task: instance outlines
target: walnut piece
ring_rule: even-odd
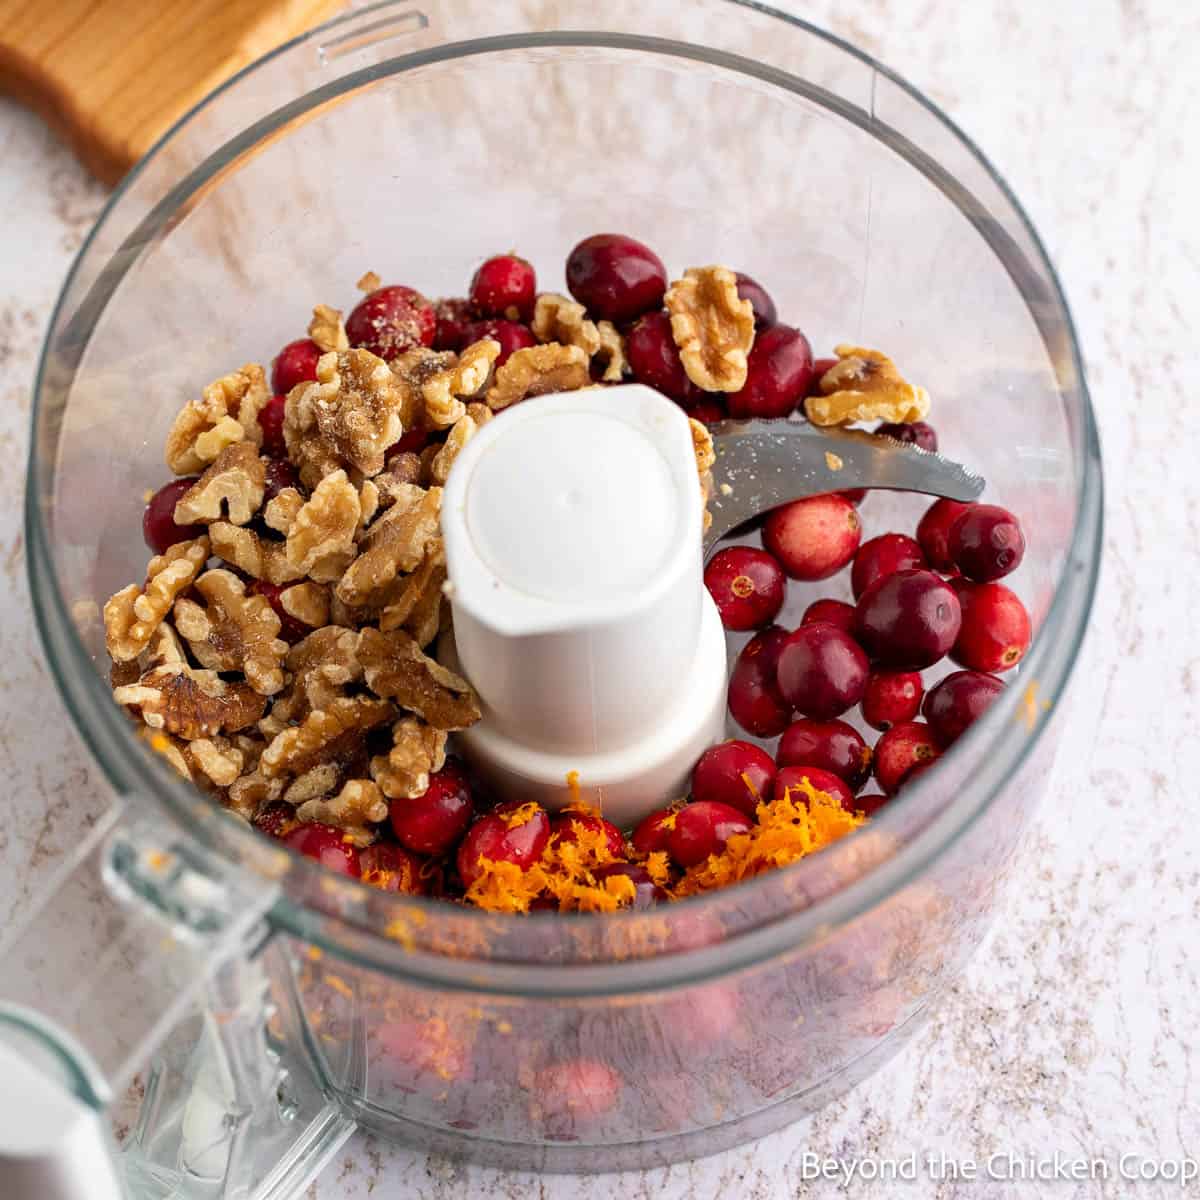
[[[805,402],[806,414],[814,424],[824,426],[879,419],[887,422],[908,423],[922,420],[928,415],[930,404],[928,393],[922,388],[911,385],[904,379],[890,358],[878,351],[849,345],[838,345],[834,350],[840,360],[822,376],[819,382],[821,395],[809,397]]]
[[[286,536],[290,531],[306,500],[296,488],[287,487],[280,490],[268,503],[263,511],[264,522],[270,528]]]
[[[465,412],[451,429],[446,439],[430,463],[430,478],[435,485],[444,486],[448,479],[451,467],[461,451],[478,430],[474,419]]]
[[[706,425],[694,418],[689,418],[689,424],[698,471],[702,476],[712,468],[716,458],[712,436]]]
[[[446,580],[445,558],[440,539],[431,548],[425,559],[412,574],[406,577],[403,587],[396,599],[381,610],[378,627],[385,633],[405,626],[423,649],[438,633],[443,586]]]
[[[445,764],[447,735],[444,731],[433,728],[415,717],[404,717],[393,725],[393,746],[389,754],[372,757],[370,764],[370,772],[383,794],[391,799],[414,798],[428,790],[431,773],[441,770]]]
[[[565,296],[554,293],[543,293],[537,297],[531,329],[540,343],[556,342],[560,344],[578,346],[590,358],[601,349],[601,338],[597,325],[588,318],[585,307]]]
[[[306,801],[298,807],[296,816],[302,821],[317,821],[342,829],[362,829],[369,823],[381,822],[388,817],[388,802],[377,784],[369,780],[351,780],[346,782],[336,796],[330,799],[316,798]]]
[[[398,705],[422,717],[436,729],[451,731],[467,728],[480,718],[480,710],[476,696],[467,682],[426,655],[412,637],[400,630],[387,633],[368,627],[360,632],[358,655],[367,685],[376,695],[395,700]]]
[[[492,338],[485,338],[466,347],[449,365],[425,378],[421,388],[425,427],[433,429],[449,428],[461,420],[467,409],[463,397],[473,397],[483,389],[492,371],[492,366],[500,352],[500,344]]]
[[[578,347],[550,343],[516,350],[503,365],[496,370],[494,382],[486,397],[489,408],[499,410],[525,399],[541,395],[580,389],[591,385],[587,354]]]
[[[194,778],[197,771],[217,787],[227,787],[234,783],[242,773],[244,765],[244,753],[226,737],[196,739],[187,744],[183,757],[194,769],[190,777]]]
[[[335,595],[345,604],[355,607],[390,603],[398,574],[411,572],[422,562],[431,544],[438,535],[442,488],[423,489],[415,485],[402,485],[397,491],[395,502],[373,523],[360,543],[358,557],[345,572],[335,590]]]
[[[265,465],[252,442],[242,441],[225,447],[192,487],[177,502],[174,512],[176,524],[185,525],[226,520],[237,526],[247,525],[262,504],[265,485]]]
[[[302,624],[312,629],[318,629],[326,625],[330,618],[330,594],[327,586],[311,582],[303,582],[287,588],[280,593],[279,602],[285,613]]]
[[[706,391],[738,392],[745,384],[748,368],[748,355],[754,340],[754,317],[751,303],[738,297],[735,272],[723,267],[688,268],[681,280],[675,281],[665,294],[664,303],[671,317],[672,334],[689,380]]]
[[[598,357],[605,366],[601,377],[602,382],[620,383],[629,368],[624,338],[611,321],[602,320],[596,324],[600,340],[600,346],[594,357]]]
[[[282,623],[267,598],[262,596],[247,597],[245,583],[228,570],[214,569],[206,572],[197,579],[194,589],[206,600],[206,607],[186,598],[176,599],[174,612],[176,628],[202,667],[219,672],[241,671],[254,689],[264,696],[274,695],[284,686],[283,660],[288,651],[288,644],[278,637]]]
[[[339,579],[356,554],[355,537],[358,531],[361,510],[358,492],[340,469],[322,479],[309,499],[298,512],[287,535],[285,553],[288,563],[300,573],[308,575],[317,582],[331,582]]]
[[[335,763],[326,763],[312,768],[292,781],[285,790],[282,797],[285,803],[297,806],[316,798],[327,796],[336,788],[341,775],[340,766]]]
[[[388,722],[395,714],[394,706],[385,700],[357,697],[334,699],[327,709],[310,713],[299,726],[285,729],[275,736],[262,755],[258,768],[266,778],[301,775],[318,765],[347,758],[361,749],[362,738],[371,729]]]
[[[262,435],[257,416],[271,397],[263,368],[257,364],[247,364],[239,370],[213,382],[203,389],[201,400],[188,402],[178,415],[168,436],[165,456],[168,467],[177,475],[196,474],[214,460],[227,445],[246,440],[260,446]]]
[[[208,530],[213,553],[252,578],[261,579],[277,586],[303,579],[303,573],[288,562],[284,543],[261,537],[251,529],[215,521]]]
[[[335,625],[326,625],[316,629],[288,651],[286,665],[294,680],[293,691],[305,701],[304,707],[291,714],[291,719],[300,720],[309,711],[327,709],[335,699],[343,698],[345,686],[363,679],[363,672],[357,656],[359,636],[356,630]]]
[[[176,598],[191,586],[202,570],[210,552],[210,543],[207,536],[173,545],[163,555],[152,558],[147,569],[147,579],[144,590],[133,584],[117,592],[105,605],[103,609],[107,651],[114,662],[126,662],[136,658],[149,644],[151,639],[169,612]]]
[[[373,271],[368,270],[359,279],[356,283],[356,288],[364,293],[369,294],[379,289],[382,285],[382,281],[379,275]]]
[[[250,821],[260,808],[279,799],[283,791],[284,783],[283,779],[268,779],[256,770],[243,775],[229,786],[226,794],[228,807]]]
[[[267,701],[247,684],[225,682],[215,671],[194,669],[181,662],[152,668],[135,684],[116,689],[113,694],[116,702],[138,711],[147,726],[174,734],[188,741],[241,730],[253,724],[263,715]]]
[[[344,351],[350,348],[340,310],[322,304],[314,307],[313,315],[308,327],[308,336],[323,353]]]

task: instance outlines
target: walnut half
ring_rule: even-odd
[[[674,282],[665,294],[664,303],[671,317],[672,334],[680,353],[681,361],[690,380],[705,391],[737,392],[745,385],[748,371],[748,354],[753,344],[755,331],[752,305],[738,296],[736,275],[732,270],[718,266],[688,269],[681,280]]]
[[[810,421],[817,425],[828,426],[876,419],[896,423],[909,423],[922,420],[928,415],[930,404],[928,393],[922,388],[911,385],[903,377],[890,358],[878,351],[849,345],[839,345],[834,348],[839,360],[819,380],[820,396],[810,396],[804,403]]]

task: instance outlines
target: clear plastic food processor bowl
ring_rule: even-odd
[[[614,1169],[709,1153],[783,1125],[843,1092],[893,1053],[980,940],[1015,843],[1047,777],[1064,690],[1087,620],[1099,553],[1101,478],[1096,435],[1069,314],[1048,258],[1015,198],[973,145],[922,96],[856,50],[791,18],[736,0],[568,0],[520,5],[433,0],[366,6],[290,44],[233,80],[177,126],[116,192],[72,270],[47,337],[37,391],[26,526],[33,594],[51,672],[116,801],[3,963],[0,1055],[55,1082],[29,1132],[57,1173],[38,1198],[74,1195],[55,1136],[74,1129],[74,1153],[106,1158],[95,1115],[140,1072],[146,1096],[110,1192],[96,1166],[87,1197],[294,1197],[355,1125],[446,1152],[542,1169]],[[513,918],[373,890],[328,873],[224,815],[147,750],[111,699],[99,606],[145,567],[138,520],[144,491],[161,483],[163,437],[180,403],[227,369],[267,358],[303,328],[313,302],[350,305],[363,271],[453,296],[484,256],[516,246],[557,289],[551,270],[581,236],[616,229],[650,243],[673,269],[717,261],[758,276],[821,354],[841,340],[882,347],[931,392],[943,449],[987,476],[990,496],[1024,516],[1030,547],[1015,583],[1036,621],[1036,643],[1004,698],[931,772],[856,834],[785,871],[647,913]],[[567,1105],[546,1086],[548,1064],[604,1063],[604,1096]],[[865,509],[913,523],[921,501],[873,495]]]

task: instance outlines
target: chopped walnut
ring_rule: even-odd
[[[229,785],[226,794],[227,807],[250,820],[262,806],[280,799],[284,786],[283,779],[268,779],[256,769],[244,775]]]
[[[385,796],[393,799],[412,798],[420,795],[428,789],[431,773],[441,770],[445,764],[447,735],[445,731],[435,729],[415,717],[404,717],[393,725],[393,747],[388,754],[372,757],[369,771]]]
[[[296,570],[318,582],[332,582],[339,579],[356,554],[354,539],[358,531],[361,508],[358,493],[343,471],[338,470],[322,479],[309,499],[298,512],[287,536],[285,551],[286,559]]]
[[[725,267],[688,268],[681,280],[675,281],[665,294],[664,303],[671,317],[672,334],[689,380],[706,391],[736,392],[745,385],[748,368],[748,355],[754,340],[754,317],[751,303],[738,297],[736,275]]]
[[[500,344],[492,338],[485,338],[466,347],[452,364],[425,379],[421,389],[424,406],[424,423],[427,428],[435,429],[448,428],[461,420],[466,409],[463,397],[473,397],[481,391],[491,375],[492,367],[500,352]]]
[[[244,765],[244,754],[225,737],[195,739],[188,744],[183,756],[215,786],[225,788],[235,782],[242,773]]]
[[[290,649],[285,663],[294,680],[293,691],[306,702],[304,709],[291,714],[291,719],[300,720],[308,711],[328,708],[334,700],[343,697],[346,686],[362,679],[363,673],[357,656],[359,635],[354,629],[330,624],[318,628]]]
[[[439,631],[442,592],[446,579],[445,559],[440,540],[416,570],[405,579],[403,589],[395,600],[382,609],[379,620],[380,630],[385,633],[405,626],[423,649]]]
[[[139,711],[143,721],[152,728],[165,730],[188,741],[241,730],[253,724],[263,715],[267,701],[247,684],[223,681],[215,671],[194,669],[181,662],[152,668],[135,684],[116,689],[113,694],[116,702]]]
[[[601,340],[597,325],[588,318],[585,307],[565,296],[554,293],[543,293],[537,297],[531,329],[540,343],[556,342],[560,344],[578,346],[590,358],[601,349]]]
[[[629,368],[624,338],[611,321],[602,320],[596,324],[601,344],[595,355],[605,365],[601,378],[603,382],[620,383]]]
[[[166,761],[177,773],[190,782],[196,782],[193,775],[193,766],[186,755],[187,743],[160,730],[155,730],[144,724],[138,724],[137,736]]]
[[[404,485],[397,493],[395,501],[367,531],[359,546],[359,556],[345,572],[335,590],[336,597],[351,607],[389,603],[399,574],[413,571],[425,557],[429,546],[438,535],[442,489],[436,487],[426,490],[414,485]]]
[[[412,452],[402,452],[390,458],[386,470],[372,480],[378,492],[378,511],[382,511],[392,506],[398,498],[406,495],[407,486],[419,482],[421,475],[421,463],[419,455]]]
[[[265,485],[265,466],[253,442],[241,441],[225,447],[192,487],[177,502],[174,512],[176,524],[185,525],[226,520],[237,526],[248,524],[262,503]]]
[[[286,558],[285,543],[262,537],[251,529],[217,521],[210,526],[208,531],[213,553],[252,578],[265,580],[277,586],[303,579],[303,572],[290,564]]]
[[[705,424],[693,418],[689,418],[689,426],[691,433],[698,472],[703,476],[706,472],[710,471],[716,460],[713,440],[710,432]]]
[[[356,283],[356,288],[364,293],[369,294],[379,289],[382,285],[382,281],[379,275],[373,271],[367,270],[359,279]]]
[[[315,306],[308,328],[308,336],[322,352],[340,352],[350,349],[340,310],[322,304]]]
[[[285,613],[309,628],[317,629],[328,624],[330,612],[330,594],[327,586],[310,582],[303,582],[287,588],[280,593],[279,602]]]
[[[420,428],[426,424],[424,389],[426,384],[437,376],[454,370],[457,362],[457,355],[450,351],[438,351],[422,346],[414,346],[390,361],[390,367],[403,397],[402,408],[403,421],[406,429]]]
[[[103,607],[107,650],[114,662],[125,662],[136,658],[148,646],[153,635],[169,612],[176,598],[188,589],[198,576],[209,556],[211,544],[206,536],[171,546],[163,555],[152,558],[147,569],[147,579],[144,590],[133,584],[116,593]]]
[[[578,347],[551,343],[516,350],[503,365],[496,370],[494,384],[487,393],[487,404],[493,410],[500,410],[527,398],[558,392],[577,390],[591,385],[587,354]]]
[[[334,699],[327,709],[310,713],[299,726],[285,729],[273,738],[260,759],[259,769],[267,778],[302,775],[315,766],[347,757],[359,749],[362,738],[370,730],[389,721],[395,714],[394,706],[385,700],[357,697]]]
[[[228,445],[245,440],[261,445],[262,435],[257,416],[271,397],[263,368],[257,364],[247,364],[240,370],[215,381],[203,389],[201,400],[188,402],[178,415],[168,436],[165,455],[167,464],[176,475],[185,475],[200,472]]]
[[[446,483],[452,466],[461,451],[477,431],[476,422],[465,411],[450,431],[446,440],[434,456],[430,464],[430,477],[433,483],[442,486]]]
[[[374,480],[368,479],[363,481],[358,489],[360,506],[360,516],[359,521],[360,529],[365,529],[371,522],[379,510],[380,502],[380,491]]]
[[[207,603],[205,607],[188,598],[179,598],[174,606],[175,626],[202,667],[219,672],[241,671],[254,689],[264,696],[273,695],[284,686],[283,659],[288,652],[288,644],[278,637],[282,623],[267,598],[262,596],[247,597],[245,583],[227,569],[208,570],[196,580],[195,589]]]
[[[304,803],[297,810],[297,817],[302,821],[319,821],[343,830],[362,829],[368,824],[381,822],[387,818],[389,806],[387,800],[377,784],[369,780],[350,780],[345,783],[338,794],[331,799],[315,798]]]
[[[922,420],[928,415],[930,405],[928,393],[904,380],[893,361],[879,351],[848,345],[834,347],[839,360],[819,380],[821,395],[809,397],[805,402],[806,413],[813,424],[826,426],[879,419],[896,423],[909,423]]]
[[[335,763],[324,763],[313,768],[294,779],[286,788],[282,797],[285,802],[295,807],[316,798],[329,795],[336,787],[341,775],[340,766]]]
[[[481,428],[495,417],[495,413],[484,403],[477,401],[467,404],[466,415],[470,416],[475,423],[477,428]]]
[[[303,495],[295,488],[288,487],[280,490],[268,503],[263,511],[263,520],[268,527],[286,536],[290,531],[305,502]]]
[[[368,687],[377,695],[395,700],[400,706],[422,717],[435,728],[450,731],[467,728],[479,719],[480,711],[476,696],[467,682],[426,655],[411,636],[399,630],[386,634],[369,626],[360,632],[358,655]]]

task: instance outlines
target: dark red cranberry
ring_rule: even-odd
[[[629,321],[652,309],[660,308],[667,285],[667,274],[664,264],[648,247],[632,238],[617,234],[597,234],[583,240],[572,249],[566,261],[566,282],[571,295],[588,309],[591,317],[620,323]]]
[[[897,723],[884,733],[877,742],[874,751],[874,774],[883,791],[892,796],[914,767],[933,760],[940,754],[940,748],[931,728],[922,722],[911,721]]]
[[[390,360],[415,347],[432,345],[437,323],[433,305],[414,289],[401,285],[389,285],[377,289],[363,298],[350,313],[345,322],[346,333],[352,346],[364,348],[386,360]]]
[[[867,655],[851,636],[832,625],[814,623],[801,626],[788,636],[778,655],[776,674],[779,690],[786,703],[805,716],[818,720],[828,720],[840,715],[861,700],[869,670]]]
[[[307,337],[289,343],[280,351],[272,366],[271,381],[272,392],[279,396],[286,396],[298,383],[315,380],[317,363],[323,352],[315,342]]]
[[[1011,668],[1021,661],[1030,646],[1032,631],[1029,615],[1020,599],[1004,585],[995,582],[978,584],[963,581],[957,590],[962,608],[961,628],[951,652],[952,659],[961,666],[978,671],[997,673]]]
[[[858,489],[845,489],[836,493],[848,500],[857,507],[861,504],[867,495],[868,489],[862,488]]]
[[[728,415],[721,400],[710,394],[706,394],[688,409],[688,416],[707,425],[728,419]]]
[[[906,535],[898,533],[887,533],[864,542],[856,552],[851,574],[851,585],[853,594],[857,600],[877,580],[898,571],[926,567],[926,559],[918,543]]]
[[[364,882],[382,891],[417,895],[424,894],[426,890],[423,872],[425,864],[416,856],[403,847],[389,842],[378,842],[360,851],[361,878]]]
[[[267,456],[281,460],[287,457],[287,448],[283,429],[285,414],[286,394],[276,394],[271,397],[260,411],[257,418],[262,434],[261,450]]]
[[[583,832],[604,834],[608,850],[614,857],[623,858],[626,852],[624,837],[621,831],[612,823],[596,813],[564,811],[551,818],[551,834],[556,837],[559,843],[576,843]]]
[[[938,500],[923,514],[916,531],[916,537],[930,567],[944,574],[956,570],[950,548],[950,530],[971,505],[943,498]]]
[[[933,572],[916,569],[899,571],[879,579],[864,592],[857,605],[855,633],[859,641],[875,660],[886,666],[903,670],[917,670],[930,666],[946,654],[955,643],[961,624],[961,606],[953,588]]]
[[[469,888],[480,874],[479,859],[510,862],[525,870],[540,858],[550,836],[549,816],[540,808],[528,812],[520,811],[527,807],[517,802],[508,802],[475,820],[468,830],[457,852],[457,868],[464,885]]]
[[[774,790],[774,799],[784,798],[789,790],[793,789],[792,800],[806,799],[805,794],[799,787],[806,780],[811,787],[828,795],[840,804],[843,809],[849,812],[855,811],[856,805],[853,791],[844,779],[828,770],[806,764],[784,766],[777,773]]]
[[[793,501],[774,510],[768,515],[763,530],[763,544],[779,561],[784,570],[790,577],[807,581],[818,581],[832,576],[853,558],[861,540],[861,521],[853,505],[839,494],[826,494]]]
[[[737,809],[753,819],[758,804],[770,798],[776,771],[776,764],[765,750],[745,741],[732,739],[711,747],[702,754],[692,771],[691,796],[694,801],[715,801]]]
[[[265,464],[264,504],[268,503],[286,488],[299,488],[300,482],[295,467],[285,458],[267,458]]]
[[[421,428],[417,428],[405,432],[385,453],[385,460],[389,462],[398,455],[407,453],[418,454],[424,449],[429,440],[429,431]]]
[[[922,711],[927,722],[942,745],[948,747],[998,698],[1005,688],[1004,683],[993,675],[973,670],[962,670],[947,675],[932,688],[925,699]]]
[[[356,878],[361,876],[360,858],[358,849],[347,840],[341,830],[316,822],[306,822],[297,825],[281,837],[282,842],[294,851],[315,860],[336,873]]]
[[[642,820],[637,826],[631,836],[631,844],[639,855],[646,856],[652,853],[666,851],[670,830],[674,823],[675,810],[669,808],[655,811]]]
[[[874,728],[883,731],[898,723],[914,719],[919,713],[924,692],[921,676],[919,672],[877,670],[872,672],[868,678],[861,706],[864,720]]]
[[[671,331],[670,317],[665,312],[657,311],[644,314],[634,323],[626,338],[626,353],[634,378],[639,382],[651,387],[690,409],[702,400],[706,394],[687,376]]]
[[[596,868],[593,872],[594,877],[601,882],[610,877],[621,876],[629,878],[634,883],[635,893],[630,907],[635,910],[641,910],[653,907],[668,900],[668,895],[662,888],[655,884],[646,869],[636,864],[623,862],[616,862]]]
[[[730,415],[736,418],[775,418],[787,416],[796,409],[807,393],[813,377],[813,361],[811,347],[802,332],[790,326],[778,324],[764,330],[756,336],[748,358],[748,370],[746,382],[742,389],[728,396],[727,403]]]
[[[491,338],[500,344],[500,352],[494,364],[497,368],[504,364],[515,351],[537,345],[536,339],[531,331],[526,325],[503,319],[488,319],[474,322],[467,327],[464,342],[464,346],[486,338]]]
[[[276,801],[266,805],[255,814],[252,823],[256,829],[268,836],[279,838],[289,832],[298,824],[293,806],[282,801]]]
[[[478,268],[472,279],[469,291],[470,303],[480,315],[526,321],[532,319],[536,293],[536,278],[533,266],[526,260],[513,254],[490,257]]]
[[[814,358],[813,367],[813,376],[806,395],[816,395],[820,394],[819,384],[822,377],[838,363],[839,359],[830,357]]]
[[[750,301],[753,310],[756,330],[760,330],[775,325],[777,321],[777,311],[775,303],[762,285],[751,277],[741,272],[736,272],[737,292],[740,299]]]
[[[779,691],[776,672],[778,655],[790,634],[779,626],[771,626],[755,635],[741,651],[732,671],[728,691],[729,710],[735,721],[750,734],[764,738],[774,737],[783,731],[791,720],[792,710]]]
[[[716,604],[724,627],[729,630],[744,631],[759,628],[771,622],[782,608],[785,596],[785,578],[779,563],[766,551],[746,546],[732,546],[719,551],[704,568],[704,583]]]
[[[954,564],[963,575],[974,582],[991,582],[1006,576],[1019,566],[1024,556],[1025,540],[1017,518],[1006,509],[994,505],[972,504],[959,518],[950,530],[949,547]]]
[[[845,781],[853,791],[858,791],[870,775],[871,752],[864,739],[854,727],[841,720],[821,721],[803,718],[790,725],[779,742],[776,758],[779,766],[811,766],[831,772]]]
[[[729,805],[714,801],[698,801],[687,805],[678,811],[674,827],[668,835],[668,851],[672,860],[681,867],[688,868],[723,850],[729,838],[736,834],[747,832],[753,824],[743,812]]]
[[[910,444],[927,451],[936,452],[938,448],[938,439],[935,429],[926,422],[920,421],[911,423],[886,423],[879,426],[874,432],[905,444]]]
[[[827,598],[817,600],[810,604],[802,616],[801,624],[824,623],[831,624],[852,635],[855,617],[855,605]]]
[[[470,786],[464,773],[455,761],[448,761],[441,770],[431,775],[427,789],[417,797],[392,799],[389,806],[389,819],[395,836],[402,845],[417,853],[435,855],[447,853],[461,838],[469,826],[474,808]]]
[[[466,335],[468,328],[476,318],[469,301],[463,298],[448,298],[436,301],[434,305],[435,319],[435,330],[433,344],[435,350],[456,352],[467,346]]]
[[[876,793],[856,797],[854,802],[855,806],[855,811],[860,812],[867,817],[872,817],[889,801],[890,797]]]
[[[286,611],[282,599],[283,594],[290,585],[274,585],[265,580],[252,580],[247,588],[247,595],[265,597],[280,620],[280,637],[290,645],[294,645],[306,637],[313,630]]]
[[[163,554],[172,545],[201,536],[207,532],[204,525],[178,525],[174,519],[174,511],[178,502],[197,480],[198,475],[173,480],[162,487],[151,497],[144,510],[142,524],[144,541],[155,554]]]

